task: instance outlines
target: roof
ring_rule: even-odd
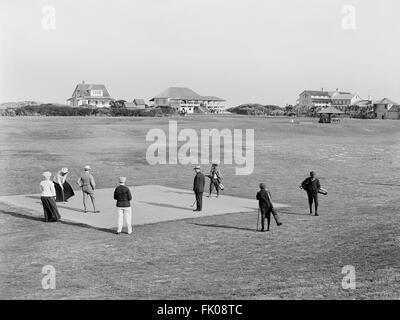
[[[201,96],[189,88],[183,87],[169,87],[164,91],[155,96],[154,98],[160,98],[181,99],[191,99],[191,98],[195,99],[200,97]]]
[[[390,104],[394,105],[398,105],[399,104],[387,98],[384,98],[380,100],[374,102],[374,104],[383,104],[387,105]]]
[[[145,105],[146,104],[144,100],[145,99],[134,99],[133,102],[134,103],[137,105]]]
[[[225,100],[215,96],[201,96],[201,99],[199,100],[210,101],[227,101]]]
[[[154,97],[154,98],[150,99],[150,101],[154,101],[155,98],[159,98],[180,99],[190,100],[219,101],[226,101],[222,99],[214,96],[202,96],[195,92],[189,88],[185,87],[169,87],[169,88]]]
[[[306,90],[301,93],[306,93],[311,95],[312,96],[323,96],[329,98],[330,96],[329,92],[325,91],[311,90]]]
[[[361,101],[356,101],[356,102],[352,104],[352,106],[365,107],[367,107],[371,105],[371,101],[369,100],[359,100]]]
[[[336,90],[337,91],[329,91],[329,95],[331,96],[335,94],[335,93],[342,94],[352,94],[349,92],[340,91]]]
[[[400,112],[400,105],[394,105],[387,111],[390,112]]]
[[[350,93],[343,93],[337,92],[332,95],[332,99],[334,100],[338,99],[336,100],[351,100],[355,95],[356,97],[356,94]]]
[[[90,96],[90,90],[102,90],[103,92],[103,97],[106,98],[110,98],[110,95],[104,84],[85,84],[81,83],[83,84],[78,84],[75,89],[73,94],[76,93],[76,96],[82,96],[87,97],[85,96]]]
[[[319,114],[342,114],[343,112],[331,106],[326,108],[325,108],[317,112]]]
[[[113,101],[116,100],[110,97],[103,97],[87,96],[77,96],[76,100],[95,100],[93,101],[100,100],[106,100]],[[72,97],[70,98],[68,98],[67,101],[70,101],[75,99]]]
[[[124,105],[125,107],[129,109],[129,108],[134,109],[136,108],[136,105],[132,102],[125,102]]]

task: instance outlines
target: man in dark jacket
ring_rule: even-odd
[[[219,197],[220,185],[220,183],[222,179],[219,169],[218,164],[214,163],[213,163],[211,168],[210,173],[208,176],[210,179],[209,193],[208,197],[212,198],[211,197],[211,195],[214,187],[215,187],[217,195],[217,197]]]
[[[200,166],[197,166],[193,169],[197,172],[194,178],[193,186],[193,190],[195,194],[197,206],[197,208],[192,211],[198,212],[202,211],[202,201],[205,184],[205,178],[204,174],[200,172]]]
[[[319,180],[316,177],[315,171],[311,171],[310,173],[310,177],[306,178],[301,184],[300,188],[305,190],[307,192],[309,205],[310,215],[312,215],[312,205],[314,201],[315,209],[315,216],[318,216],[318,194],[321,187]]]
[[[129,188],[125,185],[126,181],[126,177],[120,177],[119,179],[120,185],[115,189],[114,194],[114,199],[117,200],[116,207],[117,205],[118,221],[118,228],[116,234],[120,234],[122,231],[124,218],[128,230],[128,234],[132,234],[132,223],[131,208],[130,201],[132,200],[132,196]]]
[[[266,232],[270,230],[270,216],[272,212],[272,214],[278,226],[282,225],[283,224],[279,221],[279,217],[275,210],[274,211],[273,205],[271,199],[270,192],[266,190],[266,187],[264,183],[260,183],[260,188],[261,190],[257,193],[256,198],[259,202],[259,206],[261,213],[261,232],[264,232],[265,218],[267,218],[267,228]]]

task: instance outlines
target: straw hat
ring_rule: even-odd
[[[119,177],[119,182],[121,183],[125,183],[127,179],[126,177]]]
[[[199,170],[200,170],[200,166],[198,165],[194,167],[194,170],[198,169]]]
[[[83,168],[86,170],[91,170],[91,167],[88,165],[87,165]]]
[[[47,178],[50,178],[52,174],[51,172],[47,171],[45,172],[43,172],[42,175]]]
[[[66,173],[68,173],[68,168],[65,167],[61,169],[61,172],[65,174]]]

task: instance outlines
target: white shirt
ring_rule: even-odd
[[[48,180],[44,180],[40,182],[40,187],[42,192],[41,195],[43,197],[55,197],[56,195],[54,184],[52,181]]]
[[[60,171],[54,176],[53,181],[55,182],[62,186],[65,183],[68,173],[67,173],[64,175],[63,176],[61,171]]]

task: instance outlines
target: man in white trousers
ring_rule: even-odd
[[[116,207],[117,205],[118,221],[118,226],[116,234],[120,234],[122,232],[123,224],[124,219],[127,226],[128,232],[126,233],[131,234],[132,232],[132,218],[130,201],[132,200],[132,196],[129,188],[125,185],[126,181],[126,177],[120,177],[119,180],[120,185],[115,189],[114,194],[114,199],[117,200]]]

